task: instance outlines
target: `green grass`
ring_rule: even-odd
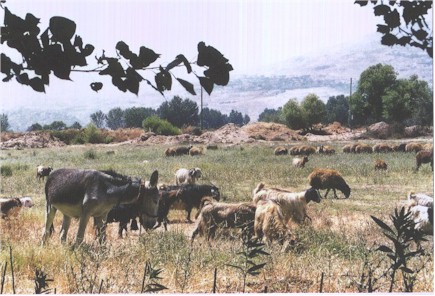
[[[357,278],[367,248],[382,242],[383,238],[377,227],[370,219],[370,214],[385,219],[397,207],[403,204],[409,191],[433,193],[433,174],[429,165],[425,165],[415,173],[415,155],[411,153],[361,154],[311,155],[305,168],[298,169],[291,166],[292,156],[273,156],[273,148],[266,145],[250,145],[227,147],[207,151],[201,156],[164,157],[165,146],[123,145],[84,145],[53,148],[1,151],[2,167],[9,167],[13,175],[1,175],[1,197],[32,196],[36,205],[30,209],[24,209],[16,221],[1,221],[0,256],[1,268],[9,258],[9,246],[13,248],[17,293],[33,293],[33,279],[35,268],[42,268],[54,281],[49,287],[56,287],[58,293],[85,293],[96,292],[103,279],[102,293],[140,293],[144,264],[148,260],[157,268],[163,268],[161,283],[170,289],[164,292],[176,293],[211,292],[214,268],[218,268],[218,292],[241,292],[240,275],[229,266],[241,249],[241,240],[227,235],[220,236],[209,244],[199,237],[191,247],[189,238],[193,225],[183,223],[169,224],[169,232],[157,231],[146,233],[130,232],[130,236],[122,240],[117,239],[117,225],[111,224],[108,228],[109,236],[107,245],[100,247],[94,241],[91,227],[87,228],[86,249],[72,251],[69,246],[62,246],[58,240],[62,215],[57,215],[55,220],[56,232],[49,241],[49,247],[39,247],[44,221],[45,209],[44,182],[36,180],[36,166],[43,164],[55,168],[77,168],[112,169],[123,174],[149,179],[153,170],[159,170],[159,183],[174,184],[174,172],[179,168],[200,167],[203,173],[200,183],[214,183],[228,202],[250,201],[253,189],[259,182],[302,190],[309,188],[307,177],[314,168],[331,168],[339,170],[353,191],[347,200],[324,199],[320,204],[308,204],[308,213],[313,220],[312,226],[301,226],[293,231],[298,239],[297,245],[285,251],[277,244],[267,248],[272,255],[264,260],[269,262],[260,276],[248,278],[247,292],[260,292],[267,286],[269,292],[318,292],[320,273],[325,272],[324,292],[357,292],[355,286],[351,284],[350,277]],[[433,291],[433,252],[429,252],[429,262],[415,290],[422,292]],[[383,158],[389,164],[386,172],[376,172],[373,168],[375,158]],[[170,211],[170,220],[184,220],[185,212]],[[73,220],[68,241],[73,242],[78,223]],[[5,286],[5,293],[12,293],[9,276]],[[426,246],[433,251],[433,241]],[[342,143],[331,143],[338,149]],[[87,157],[91,150],[96,157]]]

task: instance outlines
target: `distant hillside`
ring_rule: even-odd
[[[256,121],[260,113],[266,108],[277,108],[284,105],[291,97],[301,100],[309,93],[315,93],[326,102],[329,97],[342,94],[349,95],[350,78],[353,78],[352,91],[356,90],[359,77],[362,72],[370,66],[379,63],[392,65],[398,74],[398,78],[408,78],[413,74],[433,85],[432,72],[433,68],[432,61],[425,52],[414,48],[380,46],[379,42],[369,42],[365,44],[340,48],[315,56],[305,56],[292,58],[281,63],[248,75],[232,76],[229,85],[225,87],[217,87],[209,97],[205,92],[204,99],[204,107],[216,109],[227,114],[233,109],[249,115],[252,121]],[[14,108],[2,110],[8,115],[11,128],[16,131],[23,131],[33,123],[47,124],[55,120],[62,120],[69,125],[76,121],[84,125],[90,122],[90,114],[98,110],[108,112],[111,108],[120,107],[124,109],[134,106],[143,106],[157,108],[165,99],[144,84],[138,97],[133,97],[114,91],[113,95],[102,99],[82,97],[62,103],[55,100],[51,103],[38,105],[36,101],[32,107],[25,109],[18,105]],[[195,85],[198,95],[193,97],[175,84],[172,92],[167,94],[167,99],[171,99],[175,95],[179,95],[184,98],[191,98],[199,104],[200,100],[199,91],[199,85]]]

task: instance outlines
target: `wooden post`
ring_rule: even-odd
[[[12,282],[12,286],[13,294],[16,294],[15,287],[14,275],[13,262],[12,252],[12,248],[10,245],[9,249],[10,247],[10,260],[11,268]]]
[[[200,128],[202,131],[203,127],[203,111],[202,113],[203,109],[203,88],[201,85],[201,96],[200,111]]]
[[[324,272],[321,273],[321,277],[320,284],[319,293],[323,293],[323,286],[324,276]]]
[[[217,268],[215,268],[214,272],[214,276],[213,289],[213,293],[216,293],[217,277]]]
[[[5,281],[5,276],[7,268],[8,262],[6,262],[5,265],[4,270],[2,272],[1,285],[0,294],[3,294],[4,283]]]

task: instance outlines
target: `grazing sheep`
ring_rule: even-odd
[[[335,154],[335,149],[330,146],[326,146],[322,145],[317,148],[317,153],[321,154],[325,154],[330,155]]]
[[[295,146],[294,146],[289,149],[289,153],[292,155],[308,155],[313,154],[316,152],[316,148],[312,146],[308,145],[297,145]]]
[[[416,152],[416,153],[422,150],[423,150],[423,145],[419,143],[408,143],[405,147],[405,152]]]
[[[191,237],[191,243],[197,235],[207,236],[207,240],[214,238],[217,228],[241,228],[246,226],[248,229],[253,229],[256,205],[250,202],[244,202],[232,204],[216,202],[210,197],[204,197],[201,203],[201,209],[197,218],[196,225]]]
[[[393,150],[393,151],[398,152],[405,152],[405,149],[407,144],[406,143],[403,143],[399,144],[392,144],[391,147]]]
[[[429,235],[433,235],[434,230],[433,229],[433,216],[434,212],[433,205],[430,207],[425,206],[421,205],[417,205],[413,206],[408,209],[415,224],[415,229],[425,234]]]
[[[342,149],[343,153],[355,153],[355,151],[356,147],[360,144],[359,143],[355,143],[353,144],[349,144],[345,145]]]
[[[375,170],[387,170],[387,165],[385,161],[381,159],[376,159],[375,162],[374,166]]]
[[[220,195],[219,190],[216,186],[203,184],[199,185],[195,184],[184,184],[180,186],[178,196],[182,206],[187,212],[187,216],[186,218],[188,222],[191,222],[190,215],[193,208],[199,209],[201,203],[201,199],[206,196],[212,196],[215,200],[220,201]],[[199,215],[198,211],[195,218]],[[174,204],[175,207],[178,204]]]
[[[176,151],[175,148],[171,147],[167,148],[165,151],[165,155],[168,156],[174,156],[176,155]]]
[[[275,148],[274,151],[274,155],[278,155],[276,156],[282,155],[286,155],[288,154],[288,150],[287,148],[282,146],[279,146]]]
[[[419,193],[409,192],[407,198],[409,205],[408,204],[409,207],[417,205],[420,205],[429,207],[433,207],[433,203],[434,201],[433,197],[430,196],[423,193]]]
[[[338,171],[331,169],[315,169],[308,177],[309,183],[313,188],[318,189],[327,189],[325,196],[325,199],[332,188],[335,196],[333,197],[337,198],[336,189],[340,190],[345,196],[345,198],[349,198],[351,190],[343,178]]]
[[[49,176],[49,175],[53,169],[52,167],[44,167],[43,165],[39,165],[38,167],[37,165],[37,171],[36,176],[38,179],[39,180],[44,180],[45,177]]]
[[[175,175],[175,179],[176,185],[187,184],[195,184],[197,179],[199,179],[202,175],[201,169],[199,168],[195,168],[189,169],[181,168],[176,171]]]
[[[423,150],[433,150],[433,143],[427,143],[423,145]]]
[[[307,163],[309,161],[308,158],[308,156],[305,156],[301,158],[298,157],[294,158],[293,159],[292,163],[294,167],[300,168],[304,168],[306,162]]]
[[[358,153],[372,153],[373,151],[371,146],[367,144],[361,143],[357,145],[356,146],[354,149],[355,151],[353,152]]]
[[[192,147],[191,149],[190,147],[189,154],[191,156],[196,156],[201,155],[203,154],[203,150],[202,147]]]
[[[254,231],[257,238],[261,238],[264,237],[269,243],[273,240],[276,233],[280,236],[291,233],[290,232],[287,226],[290,220],[291,220],[299,224],[303,223],[307,217],[311,222],[311,218],[307,214],[307,204],[311,201],[319,203],[321,199],[319,192],[313,188],[300,192],[289,192],[288,190],[276,188],[266,188],[260,183],[256,189],[261,189],[256,193],[262,196],[254,196],[253,200],[257,205],[257,209],[254,222]]]
[[[158,209],[157,214],[157,223],[153,229],[160,228],[162,222],[166,232],[167,230],[167,225],[169,222],[168,217],[169,211],[176,202],[180,201],[178,193],[179,193],[180,186],[169,185],[171,186],[165,186],[159,188],[160,196],[160,200]]]
[[[375,144],[372,149],[374,153],[383,153],[392,152],[393,150],[393,148],[389,145],[385,143],[377,143],[379,144]]]
[[[4,201],[0,202],[0,209],[1,217],[2,219],[19,216],[18,215],[20,211],[23,205],[20,199],[18,198],[11,198],[13,199],[8,199]]]
[[[192,147],[191,145],[186,147],[183,146],[174,148],[175,150],[175,155],[178,156],[185,155],[189,155],[189,152]]]
[[[418,171],[421,165],[425,163],[430,163],[433,172],[433,150],[422,150],[416,153],[416,170]]]

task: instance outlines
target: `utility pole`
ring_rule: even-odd
[[[202,113],[203,109],[203,88],[201,85],[201,96],[200,111],[200,129],[203,130],[203,111]]]
[[[350,78],[350,90],[349,99],[348,106],[349,104],[348,117],[348,125],[351,130],[352,130],[351,122],[352,116],[351,110],[350,106],[351,106],[350,102],[352,93],[352,78]]]

